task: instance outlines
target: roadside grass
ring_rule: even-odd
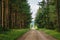
[[[15,40],[19,37],[20,37],[29,30],[27,29],[11,29],[11,30],[4,33],[0,33],[0,40]]]
[[[38,29],[44,31],[46,34],[47,32],[47,34],[52,36],[58,40],[60,40],[60,32],[58,32],[54,30],[42,29]]]

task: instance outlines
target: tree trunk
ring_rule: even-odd
[[[9,27],[9,23],[8,12],[8,0],[5,0],[5,28],[9,29],[7,28],[9,28],[8,25]]]
[[[60,0],[56,0],[57,5],[56,3],[57,8],[58,18],[58,25],[57,30],[60,31]]]
[[[2,11],[1,13],[2,9],[1,11],[2,5],[1,7],[2,3],[2,0],[0,0],[0,26],[2,26]]]
[[[4,14],[3,16],[4,12],[4,0],[2,0],[2,28],[4,25],[3,20],[4,20],[3,18]]]

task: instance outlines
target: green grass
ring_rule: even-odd
[[[60,33],[54,30],[42,29],[38,29],[41,30],[48,34],[49,35],[50,35],[59,40],[60,40]]]
[[[0,33],[0,40],[15,40],[19,37],[20,37],[29,30],[27,29],[14,29],[9,31],[8,31],[4,33]]]

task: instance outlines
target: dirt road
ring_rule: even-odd
[[[30,31],[25,34],[20,38],[16,39],[19,40],[57,40],[51,36],[48,35],[41,31],[33,30]]]

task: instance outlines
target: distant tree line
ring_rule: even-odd
[[[25,28],[29,28],[29,27],[31,20],[31,19],[30,6],[28,5],[27,0],[0,0],[0,30],[2,28],[4,30],[8,29],[12,29],[16,28],[14,29],[19,28],[20,29]]]
[[[35,19],[35,24],[39,27],[37,28],[42,28],[53,29],[57,29],[55,30],[60,31],[60,0],[42,0],[42,2],[39,2],[40,7],[41,6],[38,11]]]

